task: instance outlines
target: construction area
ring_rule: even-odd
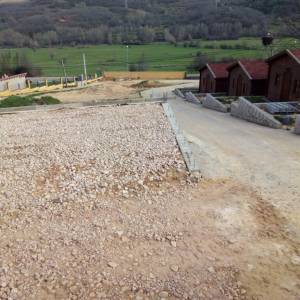
[[[0,299],[132,299],[137,300],[176,299],[269,300],[300,300],[300,140],[298,136],[285,131],[260,126],[184,101],[172,93],[176,87],[195,87],[198,82],[125,80],[94,83],[83,89],[60,91],[50,94],[69,104],[87,101],[101,102],[98,106],[76,107],[56,107],[33,111],[13,111],[1,113],[0,142]],[[190,172],[181,145],[183,138],[190,148],[199,167],[199,172]],[[104,99],[148,99],[134,105],[100,105]],[[169,118],[171,110],[179,128],[176,132]],[[182,139],[177,136],[180,129]]]

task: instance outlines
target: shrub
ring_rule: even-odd
[[[32,97],[31,96],[25,97],[15,96],[11,96],[6,98],[0,102],[0,108],[13,107],[27,106],[32,105],[34,101]]]
[[[60,102],[59,100],[50,96],[46,96],[39,98],[35,98],[32,96],[27,96],[23,97],[19,96],[9,96],[0,102],[0,108],[17,107],[35,105],[48,105],[59,104]]]

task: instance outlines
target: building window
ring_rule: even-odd
[[[279,86],[278,85],[280,81],[280,75],[277,73],[275,77],[274,84],[275,86]]]

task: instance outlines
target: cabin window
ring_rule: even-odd
[[[280,75],[277,73],[275,77],[274,85],[277,86],[278,86],[280,79]]]

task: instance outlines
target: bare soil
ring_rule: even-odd
[[[113,108],[91,108],[45,112],[32,112],[1,116],[0,141],[0,208],[0,299],[215,299],[247,299],[298,300],[300,296],[300,245],[294,233],[290,231],[289,221],[283,213],[257,191],[233,178],[221,179],[207,179],[190,176],[186,171],[171,128],[158,105]]]
[[[106,100],[107,99],[117,99],[140,98],[139,90],[131,85],[138,84],[141,81],[101,81],[96,83],[91,84],[84,88],[80,89],[71,90],[52,93],[50,95],[60,100],[61,102],[66,103],[85,102]]]

